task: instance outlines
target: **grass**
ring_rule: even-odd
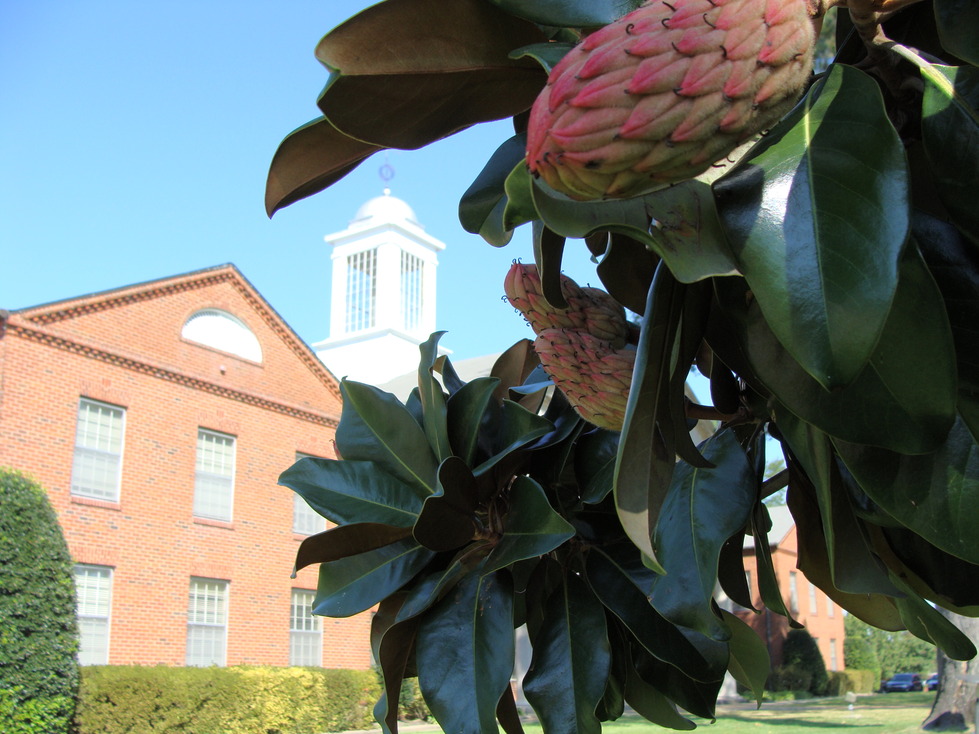
[[[703,719],[693,719],[704,734],[809,734],[821,730],[852,730],[853,734],[907,734],[920,731],[920,725],[930,711],[935,693],[917,693],[863,696],[858,699],[851,710],[845,700],[839,698],[775,703],[767,702],[758,710],[752,704],[718,705],[718,720],[713,724]],[[624,716],[617,721],[605,724],[603,730],[609,734],[650,734],[669,731],[655,726],[636,716]],[[541,734],[540,725],[525,725],[525,734]]]

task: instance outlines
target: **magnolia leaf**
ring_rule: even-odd
[[[479,498],[476,480],[468,466],[459,457],[449,456],[440,466],[438,472],[438,483],[436,491],[426,499],[413,529],[414,538],[422,545],[433,551],[443,551],[454,550],[471,540],[476,530],[475,513]]]
[[[460,734],[478,734],[497,730],[496,719],[497,705],[509,683],[514,663],[513,608],[513,590],[506,574],[480,575],[471,573],[422,618],[416,642],[416,652],[420,686],[426,702],[443,730]]]
[[[484,476],[488,471],[515,452],[554,430],[554,425],[548,420],[527,410],[513,401],[503,400],[502,417],[499,423],[499,431],[494,437],[494,455],[479,465],[473,472],[476,477]]]
[[[529,476],[521,476],[516,478],[510,489],[509,510],[504,520],[503,533],[481,573],[489,573],[526,559],[538,557],[550,552],[575,535],[575,529],[552,508],[541,486]]]
[[[945,206],[957,226],[975,243],[979,243],[979,217],[975,205],[975,179],[972,173],[979,168],[979,68],[930,65],[921,63],[921,75],[925,83],[921,127],[926,157],[930,164],[934,183]],[[974,34],[969,26],[960,26],[975,44]]]
[[[909,187],[907,165],[901,140],[890,123],[876,81],[854,68],[834,63],[826,76],[818,81],[799,105],[734,170],[713,184],[719,211],[736,260],[773,333],[801,367],[828,390],[853,384],[869,360],[885,325],[897,285],[899,258],[909,230]]]
[[[668,403],[666,387],[670,378],[670,365],[682,304],[683,292],[666,267],[661,265],[658,269],[649,293],[622,433],[619,443],[614,483],[614,495],[618,516],[628,537],[641,550],[655,570],[662,570],[656,560],[651,538],[675,468],[675,446],[671,422],[667,419]]]
[[[381,602],[371,621],[371,645],[374,659],[381,673],[382,694],[375,706],[373,712],[376,721],[380,723],[383,734],[397,734],[400,695],[407,665],[414,648],[414,641],[417,630],[417,620],[409,623],[396,624],[396,617],[404,595],[394,594]]]
[[[504,229],[510,231],[521,225],[539,218],[533,197],[534,182],[525,164],[522,159],[512,169],[505,180],[504,187],[506,198],[506,205],[503,212],[503,220],[502,225]]]
[[[881,339],[867,368],[851,386],[828,393],[796,363],[775,337],[741,278],[716,279],[714,288],[720,302],[708,341],[725,363],[744,359],[748,365],[747,375],[738,364],[736,369],[744,378],[752,374],[792,413],[833,437],[855,443],[873,445],[908,454],[925,453],[941,446],[954,419],[956,398],[955,353],[950,327],[940,292],[914,248],[910,248],[902,260],[899,287]],[[732,336],[739,345],[740,353],[730,351]]]
[[[492,155],[476,178],[461,198],[459,206],[459,218],[464,230],[474,234],[481,234],[486,226],[488,220],[497,218],[498,214],[502,214],[501,204],[505,206],[506,196],[504,185],[508,175],[523,159],[526,147],[526,134],[518,134],[504,142]],[[512,232],[500,228],[507,233],[503,239],[486,240],[496,246],[508,244]]]
[[[523,729],[512,686],[507,686],[505,689],[497,706],[496,715],[501,727],[506,734],[523,734]]]
[[[313,613],[324,616],[339,617],[351,616],[370,608],[402,587],[432,559],[434,554],[421,546],[410,537],[375,550],[320,565],[318,587],[313,606]]]
[[[787,618],[791,627],[796,628],[803,628],[793,617],[791,610],[787,607],[780,591],[773,561],[770,543],[767,534],[771,527],[771,521],[765,506],[759,502],[755,506],[751,516],[751,525],[754,542],[757,575],[759,590],[763,604],[771,611]]]
[[[578,481],[581,501],[588,504],[599,504],[612,490],[619,437],[620,433],[603,430],[597,430],[578,438],[574,458],[575,470]]]
[[[488,541],[473,542],[461,550],[443,570],[428,575],[413,585],[405,594],[404,602],[398,613],[397,621],[404,621],[418,616],[444,597],[446,593],[462,579],[481,567],[488,554],[492,551],[493,545]]]
[[[755,631],[737,616],[725,610],[720,610],[723,621],[731,631],[729,646],[730,651],[729,670],[736,681],[752,692],[760,708],[764,694],[766,682],[771,674],[771,662],[767,647]]]
[[[296,572],[314,563],[330,562],[346,557],[374,550],[411,536],[411,530],[407,528],[397,527],[375,523],[356,523],[341,526],[309,536],[302,541],[298,550],[295,565]]]
[[[938,30],[942,47],[955,56],[968,62],[974,66],[979,66],[979,40],[971,30],[979,26],[979,7],[970,0],[935,0],[934,7]]]
[[[480,0],[386,0],[362,11],[328,33],[317,45],[316,56],[332,73],[317,104],[336,128],[355,138],[381,146],[408,149],[419,148],[479,122],[507,118],[531,107],[547,76],[532,59],[509,59],[510,50],[547,40],[538,27],[503,12]]]
[[[914,456],[904,455],[882,449],[835,440],[837,451],[856,481],[872,500],[898,521],[944,551],[975,564],[979,564],[979,539],[972,514],[962,510],[979,504],[979,447],[961,417],[955,422],[944,445],[932,453]]]
[[[727,640],[730,633],[715,614],[712,601],[717,578],[721,548],[730,537],[748,523],[756,492],[756,478],[744,452],[731,429],[719,432],[702,444],[701,449],[713,468],[697,468],[685,463],[678,465],[661,509],[653,537],[653,544],[657,559],[666,571],[666,575],[656,578],[649,601],[661,614],[672,622],[698,631],[716,640]]]
[[[406,483],[422,498],[433,493],[438,464],[423,430],[405,407],[395,396],[372,386],[344,379],[340,386],[343,403],[340,423],[336,432],[336,442],[339,453],[345,460],[366,460],[375,462],[388,472]]]
[[[371,461],[335,460],[308,457],[302,459],[280,475],[279,483],[293,490],[303,498],[312,509],[337,524],[372,522],[406,528],[413,526],[422,507],[422,500],[413,489]]]
[[[749,588],[744,565],[744,545],[745,535],[742,528],[721,547],[718,569],[718,582],[723,592],[734,602],[747,609],[757,612],[759,611],[754,605],[751,589]]]
[[[479,434],[483,418],[501,381],[493,376],[473,379],[447,400],[447,417],[449,436],[453,451],[468,466],[474,463],[478,446]]]
[[[929,603],[924,600],[892,573],[892,581],[905,592],[905,597],[896,599],[895,603],[909,632],[920,638],[933,643],[938,647],[951,659],[963,661],[971,660],[977,653],[974,643],[960,630]]]
[[[626,235],[611,232],[606,250],[596,269],[597,274],[608,293],[626,308],[641,316],[644,315],[647,295],[657,267],[661,258],[641,242]]]
[[[273,157],[267,179],[265,197],[266,212],[270,217],[277,211],[301,199],[322,191],[349,173],[368,157],[382,148],[350,137],[340,132],[325,118],[320,117],[310,122],[289,134],[280,144]]]
[[[676,705],[665,695],[642,679],[633,667],[629,665],[629,673],[626,683],[624,695],[626,701],[632,709],[651,722],[659,726],[676,730],[692,730],[696,728],[696,724],[680,714],[677,710]]]
[[[717,696],[723,681],[723,671],[715,681],[702,682],[693,680],[673,666],[664,663],[648,653],[642,648],[634,646],[632,650],[635,671],[641,679],[663,693],[683,710],[697,716],[713,721],[715,716],[715,708]]]
[[[581,28],[604,26],[638,7],[642,0],[489,0],[495,5],[511,14],[545,26]]]
[[[537,61],[549,75],[553,68],[575,45],[571,43],[550,41],[542,44],[536,44],[516,49],[509,55],[513,58],[529,57]]]
[[[557,309],[565,309],[569,307],[563,292],[562,285],[561,263],[565,244],[565,238],[555,233],[538,221],[533,222],[535,261],[541,283],[542,294],[549,305]]]
[[[537,715],[545,731],[584,734],[601,734],[601,725],[595,713],[599,702],[603,697],[610,671],[611,655],[603,607],[580,576],[570,573],[565,575],[564,581],[548,598],[544,611],[544,621],[533,640],[533,656],[530,669],[523,681],[524,694]]]
[[[448,437],[446,399],[441,385],[435,377],[434,372],[438,359],[438,343],[444,331],[432,333],[427,341],[420,345],[421,358],[418,369],[418,379],[419,393],[423,409],[423,428],[436,458],[441,462],[453,454]]]
[[[631,634],[651,655],[675,667],[688,677],[704,681],[716,679],[717,673],[673,623],[667,620],[650,602],[649,596],[658,576],[643,565],[640,557],[632,545],[625,549],[609,546],[590,550],[586,560],[585,576],[597,597],[622,623]]]
[[[500,383],[494,395],[497,403],[501,404],[509,395],[510,390],[524,384],[528,378],[540,365],[540,361],[533,347],[533,342],[525,338],[512,345],[498,357],[492,368],[490,376],[498,378]]]

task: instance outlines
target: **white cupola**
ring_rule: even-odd
[[[345,230],[325,236],[324,240],[332,246],[332,278],[329,338],[312,345],[317,355],[335,375],[376,385],[416,369],[419,357],[418,347],[435,329],[437,253],[445,248],[445,244],[425,232],[411,207],[384,188],[384,194],[364,202]]]

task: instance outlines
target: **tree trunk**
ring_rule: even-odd
[[[922,725],[922,729],[934,731],[966,731],[969,725],[975,723],[976,692],[979,679],[979,659],[963,662],[950,659],[942,651],[938,649],[937,662],[939,681],[936,697],[931,712]],[[971,640],[979,646],[979,619],[962,616],[940,608],[939,611],[961,630]]]

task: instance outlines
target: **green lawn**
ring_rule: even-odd
[[[853,734],[900,734],[920,731],[920,725],[929,712],[935,693],[919,693],[879,695],[860,697],[850,710],[847,703],[841,699],[814,701],[766,703],[758,710],[749,705],[718,706],[718,719],[712,726],[707,720],[695,719],[698,729],[706,734],[800,734],[821,730],[853,730]],[[604,726],[604,730],[610,734],[650,734],[669,731],[652,725],[638,717],[628,716]],[[529,724],[524,727],[527,734],[540,734],[541,727]]]

